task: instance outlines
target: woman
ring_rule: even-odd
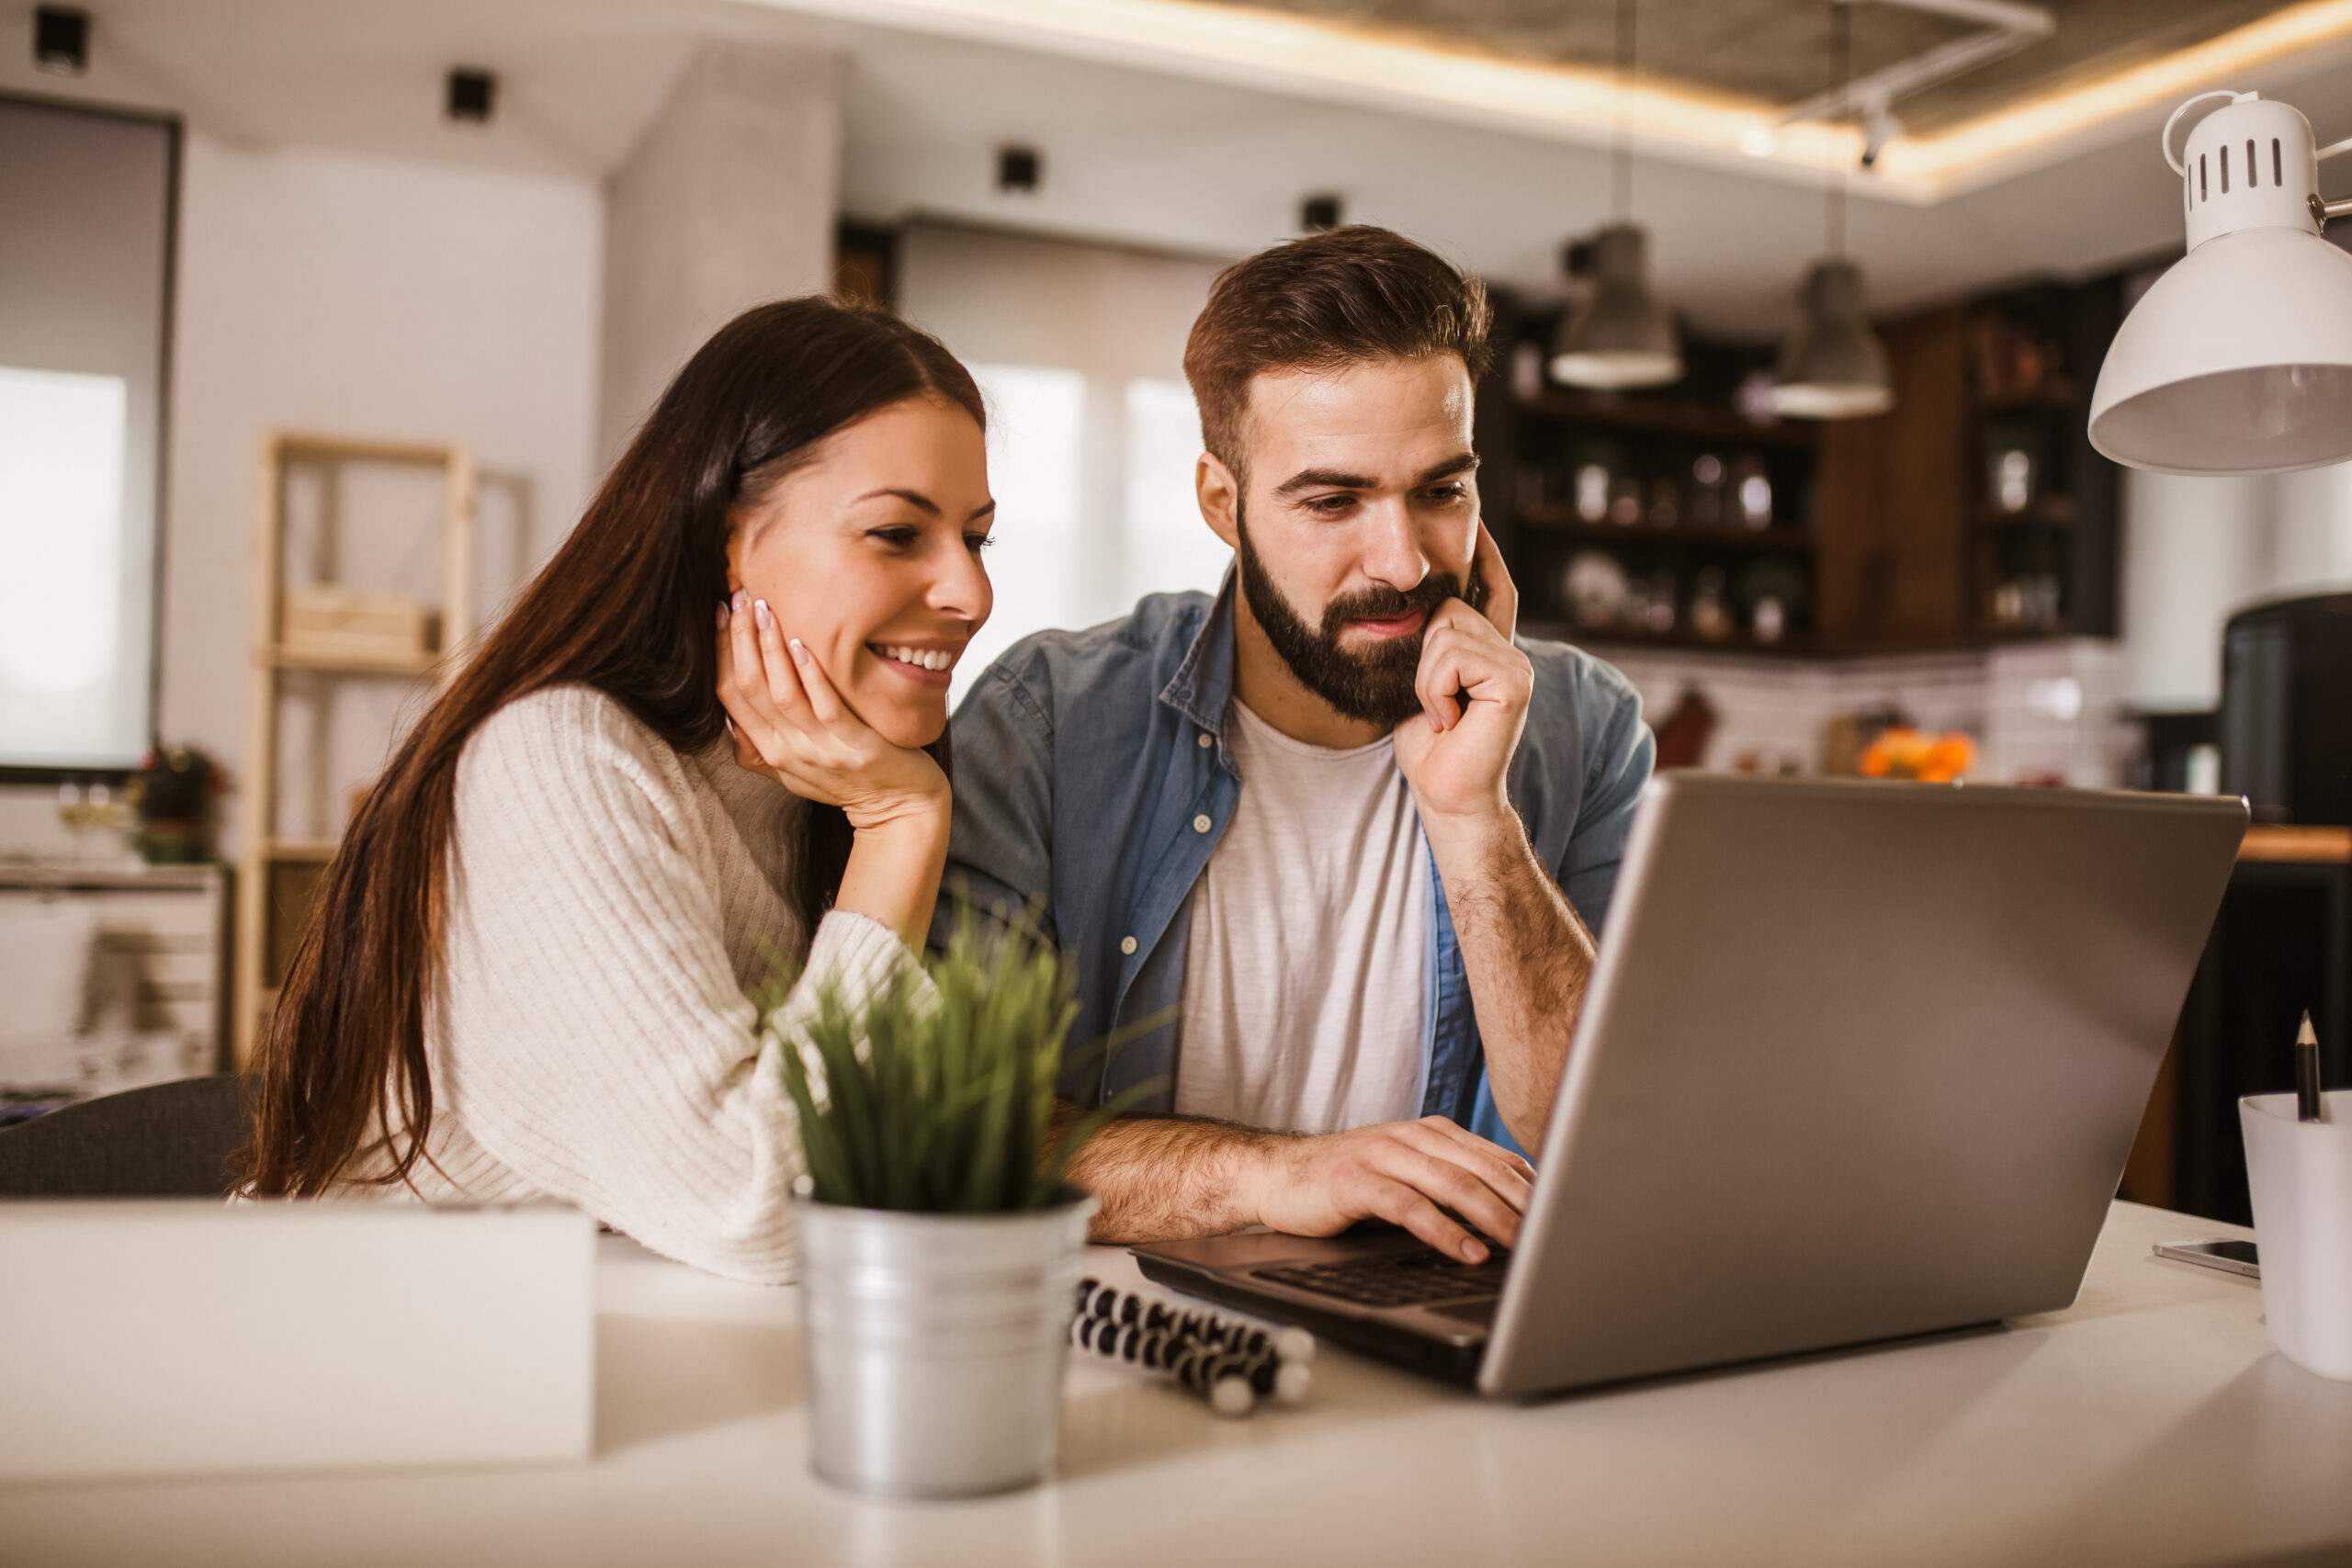
[[[561,1198],[675,1258],[749,1281],[788,1280],[794,1257],[784,1197],[801,1166],[789,1103],[747,998],[782,956],[806,960],[797,1000],[833,979],[857,996],[886,978],[928,929],[947,844],[946,693],[954,663],[992,605],[979,555],[989,520],[981,400],[968,374],[936,341],[888,315],[804,299],[755,308],[720,330],[680,372],[563,547],[403,743],[354,821],[292,964],[263,1046],[248,1191],[258,1197],[381,1191],[446,1201]]]

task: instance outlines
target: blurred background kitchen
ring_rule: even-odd
[[[237,1066],[349,808],[442,671],[560,539],[650,399],[703,334],[753,300],[818,288],[888,305],[936,332],[975,367],[992,403],[998,612],[959,680],[1027,630],[1106,619],[1150,590],[1216,587],[1228,561],[1193,505],[1197,423],[1179,367],[1183,335],[1220,265],[1287,236],[1357,220],[1397,228],[1483,275],[1495,291],[1499,354],[1477,410],[1485,511],[1523,592],[1522,631],[1589,646],[1641,688],[1666,762],[1725,770],[2248,793],[2265,829],[2251,841],[2125,1185],[2128,1196],[2244,1219],[2233,1095],[2284,1085],[2294,1012],[2312,1006],[2340,1083],[2352,1073],[2352,469],[2192,479],[2118,469],[2085,439],[2088,395],[2118,322],[2183,248],[2179,186],[2154,145],[2173,105],[2205,87],[2256,88],[2301,107],[2324,144],[2352,133],[2352,3],[2254,0],[110,0],[85,8],[0,3],[0,1121],[124,1085]]]

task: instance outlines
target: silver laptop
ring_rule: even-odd
[[[1360,1229],[1329,1240],[1261,1233],[1137,1247],[1144,1273],[1161,1283],[1316,1329],[1335,1340],[1498,1396],[1520,1396],[1960,1328],[2068,1306],[2077,1292],[2226,883],[2248,815],[2237,799],[1856,782],[1766,780],[1671,772],[1646,786],[1516,1252],[1467,1268],[1396,1230]]]

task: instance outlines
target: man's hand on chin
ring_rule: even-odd
[[[1489,590],[1483,613],[1460,599],[1449,600],[1435,612],[1425,628],[1415,688],[1422,707],[1394,731],[1396,757],[1432,841],[1514,820],[1504,783],[1523,728],[1532,687],[1531,661],[1510,641],[1517,609],[1517,592],[1490,535],[1480,523],[1471,568]]]
[[[1487,1247],[1442,1211],[1448,1208],[1504,1246],[1515,1245],[1521,1215],[1531,1201],[1534,1171],[1522,1157],[1437,1115],[1411,1122],[1379,1124],[1337,1134],[1271,1140],[1261,1150],[1248,1203],[1261,1223],[1278,1231],[1305,1235],[1333,1235],[1360,1219],[1379,1218],[1398,1224],[1449,1256],[1475,1264],[1488,1257]]]

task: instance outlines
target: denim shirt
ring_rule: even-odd
[[[1091,1107],[1132,1086],[1158,1080],[1137,1109],[1168,1112],[1173,1104],[1182,1020],[1130,1034],[1136,1022],[1168,1013],[1181,1001],[1192,893],[1233,815],[1243,784],[1226,735],[1235,660],[1231,571],[1216,599],[1198,592],[1146,596],[1130,616],[1082,631],[1045,631],[1019,642],[983,673],[953,718],[954,818],[945,887],[932,940],[942,944],[958,919],[959,897],[997,916],[1035,907],[1046,934],[1075,957],[1079,1010],[1057,1091],[1066,1099]],[[1533,668],[1532,699],[1506,785],[1535,852],[1595,934],[1602,928],[1637,797],[1651,771],[1655,750],[1635,691],[1615,669],[1567,645],[1519,639]],[[1432,857],[1425,980],[1422,1114],[1439,1114],[1517,1150],[1493,1102],[1466,973]],[[1117,1033],[1124,1040],[1107,1057],[1097,1043]]]

